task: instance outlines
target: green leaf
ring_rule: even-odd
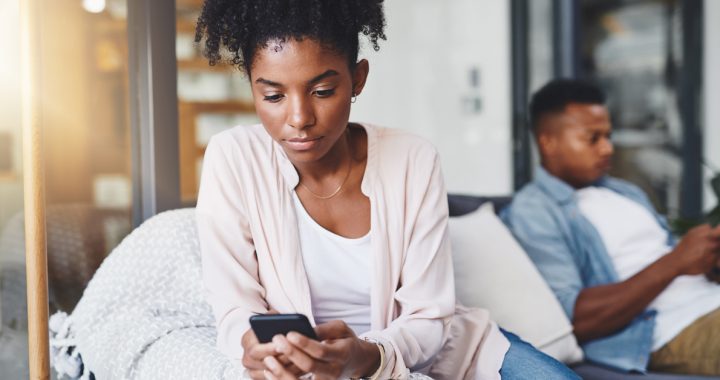
[[[679,218],[670,221],[670,228],[672,232],[679,236],[682,236],[692,228],[703,223],[707,223],[714,227],[715,226],[720,225],[720,204],[719,204],[709,212],[700,220],[695,220]],[[716,201],[720,201],[720,173],[718,173],[709,181],[716,198]]]
[[[682,218],[677,218],[670,221],[669,226],[671,231],[676,235],[681,236],[688,232],[691,229],[696,226],[701,225],[702,221],[688,219]]]

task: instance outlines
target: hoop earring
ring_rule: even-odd
[[[357,94],[353,93],[352,97],[351,98],[351,103],[355,103],[357,99]]]

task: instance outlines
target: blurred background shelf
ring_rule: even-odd
[[[183,203],[190,205],[196,201],[202,165],[202,159],[205,152],[205,148],[210,136],[218,131],[231,126],[233,122],[244,115],[254,116],[254,106],[251,102],[230,100],[224,101],[181,101],[178,104],[179,121],[180,165],[180,190]],[[203,123],[203,116],[211,121]]]
[[[178,76],[178,115],[180,167],[180,193],[183,206],[195,206],[202,167],[202,161],[207,143],[212,135],[237,125],[255,124],[257,120],[254,109],[250,87],[244,76],[235,66],[222,62],[212,66],[202,55],[201,44],[195,43],[195,27],[202,5],[202,0],[177,0],[176,5],[176,49]]]

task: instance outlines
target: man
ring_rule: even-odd
[[[542,162],[534,180],[520,191],[503,214],[504,220],[540,271],[560,301],[573,324],[576,337],[582,345],[588,360],[624,370],[720,375],[720,285],[705,278],[717,265],[720,254],[720,229],[704,225],[692,230],[676,244],[663,218],[655,212],[646,196],[639,188],[624,181],[607,176],[613,152],[613,145],[610,139],[612,127],[604,96],[596,86],[575,80],[554,80],[534,94],[530,107],[533,127]]]

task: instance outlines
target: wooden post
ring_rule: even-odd
[[[28,321],[29,369],[30,379],[49,379],[48,291],[45,210],[44,168],[42,143],[39,70],[39,43],[38,0],[20,0],[22,108],[24,200]]]

